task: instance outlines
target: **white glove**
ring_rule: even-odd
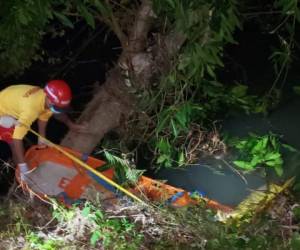
[[[51,146],[47,141],[40,137],[38,139],[38,145],[43,146]]]
[[[20,178],[21,182],[26,181],[27,176],[26,175],[29,171],[29,169],[27,163],[19,163],[18,165],[20,173]]]

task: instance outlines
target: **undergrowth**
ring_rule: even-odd
[[[206,209],[201,206],[195,206],[180,208],[175,208],[162,206],[158,207],[151,206],[147,207],[132,203],[117,205],[111,210],[104,210],[100,204],[93,204],[89,202],[68,209],[53,201],[47,205],[35,200],[28,201],[14,198],[7,202],[1,203],[0,214],[1,227],[0,232],[0,249],[37,249],[42,250],[73,249],[187,249],[300,249],[300,237],[298,225],[300,221],[300,206],[295,200],[294,196],[289,193],[280,195],[263,214],[259,214],[248,222],[239,221],[238,225],[226,225],[215,220],[214,212]]]
[[[283,172],[283,164],[284,162],[282,154],[283,149],[287,150],[296,154],[297,150],[289,145],[282,143],[279,136],[270,132],[262,136],[257,135],[250,133],[248,137],[244,138],[232,138],[228,144],[236,150],[237,150],[239,155],[238,159],[233,161],[234,165],[241,169],[245,171],[251,171],[258,167],[262,166],[264,167],[273,168],[278,176],[282,176]]]

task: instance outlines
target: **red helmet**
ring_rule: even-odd
[[[63,80],[50,80],[46,85],[44,89],[46,95],[49,99],[53,105],[63,108],[68,106],[70,104],[72,97],[72,93],[70,88],[68,84]]]

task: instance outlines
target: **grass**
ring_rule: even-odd
[[[1,202],[0,211],[0,220],[1,224],[0,235],[0,249],[53,250],[64,249],[68,250],[75,249],[127,249],[131,250],[140,249],[237,249],[300,249],[300,237],[298,225],[300,221],[300,209],[291,193],[286,193],[279,196],[265,212],[238,226],[234,225],[225,225],[214,220],[214,213],[199,206],[176,208],[160,206],[142,207],[137,204],[129,203],[125,205],[115,206],[114,209],[106,210],[99,204],[94,204],[90,202],[68,209],[64,208],[52,200],[52,205],[48,205],[34,199],[30,200],[21,196],[14,197],[5,203]]]

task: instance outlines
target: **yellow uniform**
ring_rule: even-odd
[[[51,117],[52,113],[49,109],[45,108],[45,101],[46,95],[43,89],[39,87],[31,85],[13,85],[6,88],[0,92],[0,116],[6,115],[11,116],[18,120],[18,122],[14,130],[12,138],[15,139],[22,139],[27,133],[29,128],[35,120],[40,119],[38,120],[47,121]]]

